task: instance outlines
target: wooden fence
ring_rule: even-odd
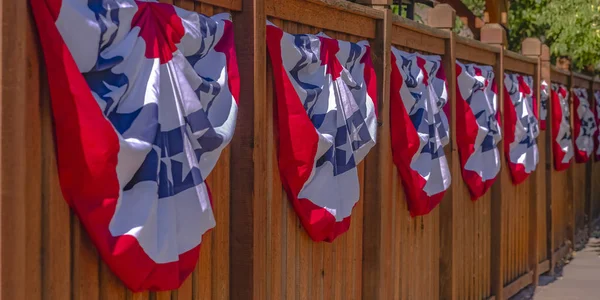
[[[522,184],[513,186],[503,158],[501,172],[491,191],[475,202],[471,201],[461,175],[455,138],[455,123],[451,124],[452,143],[446,147],[453,183],[440,205],[427,216],[411,218],[407,210],[404,192],[391,158],[389,119],[390,49],[392,45],[405,51],[442,55],[447,76],[453,121],[458,117],[453,103],[456,93],[455,60],[493,66],[497,75],[508,71],[534,76],[538,100],[540,80],[591,89],[600,89],[600,83],[586,76],[550,67],[548,49],[532,38],[523,42],[524,56],[500,48],[505,39],[494,24],[487,24],[480,33],[484,43],[459,37],[449,31],[453,21],[453,12],[443,5],[433,10],[432,28],[392,15],[389,9],[375,8],[337,0],[163,0],[208,15],[228,11],[233,14],[238,62],[241,73],[241,95],[236,133],[231,144],[223,153],[208,181],[211,187],[217,226],[203,238],[199,266],[179,290],[168,292],[134,294],[127,290],[98,257],[85,232],[62,198],[57,177],[48,86],[39,44],[26,1],[2,1],[0,131],[2,135],[0,151],[0,295],[6,299],[273,299],[505,299],[538,280],[539,274],[552,271],[555,263],[567,254],[575,240],[585,238],[588,228],[600,215],[600,163],[573,164],[567,171],[558,172],[553,169],[550,128],[541,132],[539,139],[540,161],[536,171]],[[317,33],[321,31],[334,38],[352,41],[370,40],[378,80],[379,124],[378,143],[358,169],[362,195],[353,212],[350,230],[332,243],[313,243],[302,228],[283,191],[279,177],[273,135],[273,91],[272,76],[266,53],[265,24],[267,19],[289,33]],[[503,87],[503,76],[496,76],[497,85]]]

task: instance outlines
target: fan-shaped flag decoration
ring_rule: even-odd
[[[222,150],[231,139],[234,130],[239,90],[239,79],[234,48],[232,26],[228,15],[218,15],[211,18],[161,3],[126,0],[48,0],[31,2],[38,28],[48,71],[54,119],[60,182],[64,197],[78,216],[102,258],[119,278],[133,291],[176,289],[195,268],[203,233],[215,226],[209,191],[205,180],[215,165]]]
[[[498,122],[499,115],[497,101],[497,89],[494,78],[493,67],[470,64],[465,65],[457,61],[456,65],[457,83],[457,101],[456,105],[457,115],[462,117],[456,119],[456,130],[462,134],[457,134],[457,143],[459,152],[463,178],[470,191],[473,200],[482,196],[491,186],[500,170],[500,155],[497,145],[501,138],[501,131]]]
[[[586,88],[574,88],[573,91],[573,106],[576,111],[576,117],[574,120],[575,152],[575,158],[577,163],[584,163],[588,161],[594,149],[594,135],[597,130],[597,127],[595,117],[588,100],[588,94]]]
[[[534,109],[535,109],[532,85],[527,83],[533,81],[520,74],[505,74],[504,82],[505,84],[504,119],[505,144],[505,155],[507,159],[513,183],[518,184],[524,181],[535,169],[539,159],[539,155],[537,146],[536,139],[539,134],[538,122],[535,116]]]
[[[551,98],[552,103],[551,107],[552,111],[552,132],[554,160],[554,166],[557,171],[561,171],[567,169],[574,154],[571,133],[570,117],[569,98],[569,93],[567,89],[563,84],[559,85],[552,83]]]
[[[278,138],[278,160],[281,179],[288,196],[304,227],[314,241],[331,241],[349,229],[351,211],[360,198],[360,188],[358,179],[357,166],[375,143],[377,126],[376,113],[376,79],[370,56],[370,48],[367,42],[353,43],[335,40],[324,35],[297,34],[292,35],[269,23],[267,27],[267,46],[272,65],[275,88]]]
[[[596,123],[599,127],[600,125],[600,90],[596,90],[594,93],[594,112]],[[595,162],[600,161],[600,130],[596,130],[595,135],[594,133],[595,157]]]
[[[539,110],[540,118],[540,129],[542,130],[546,130],[546,121],[548,114],[548,102],[550,98],[550,88],[547,82],[543,80],[541,84],[541,88],[540,93],[541,97],[540,102],[540,112]]]
[[[416,53],[407,53],[392,47],[392,63],[390,109],[391,138],[393,159],[401,178],[407,198],[408,206],[411,216],[425,215],[438,205],[451,182],[450,172],[443,147],[449,143],[449,123],[444,110],[447,102],[447,96],[444,71],[439,56],[427,56]]]

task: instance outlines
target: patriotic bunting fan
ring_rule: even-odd
[[[540,129],[542,130],[546,130],[546,122],[548,114],[548,102],[550,98],[550,88],[547,82],[543,80],[541,84],[541,88],[540,92],[541,96],[540,103]]]
[[[407,198],[409,211],[412,216],[425,215],[438,205],[451,182],[450,172],[443,147],[449,143],[449,125],[445,110],[447,101],[447,96],[444,71],[439,56],[427,56],[415,53],[407,53],[392,47],[392,65],[390,107],[391,137],[393,160],[399,172]]]
[[[457,139],[463,178],[469,189],[473,200],[482,196],[492,185],[500,169],[500,154],[496,144],[501,140],[501,133],[498,121],[499,115],[497,101],[497,89],[494,79],[494,73],[491,66],[480,66],[472,64],[465,65],[457,61],[456,65],[457,83],[457,101],[456,105],[457,115],[462,117],[456,119]]]
[[[281,179],[288,196],[304,227],[314,241],[331,241],[349,229],[351,213],[360,196],[357,165],[366,155],[375,143],[377,125],[376,112],[376,79],[370,56],[370,48],[367,42],[353,43],[335,40],[323,34],[316,35],[302,34],[292,35],[269,23],[267,27],[267,46],[272,65],[276,96],[276,115],[278,135],[278,160]]]
[[[535,107],[532,84],[533,80],[522,75],[518,74],[505,74],[504,81],[505,85],[504,118],[505,145],[504,149],[511,175],[514,184],[518,184],[524,181],[535,169],[539,159],[539,155],[536,140],[539,134],[538,122],[534,113]]]
[[[119,278],[133,291],[176,289],[195,268],[203,233],[215,226],[210,196],[205,180],[215,165],[222,150],[232,138],[235,125],[239,80],[233,41],[232,25],[228,15],[218,15],[211,18],[161,3],[127,0],[31,0],[47,66],[55,126],[60,183],[65,198],[78,216],[102,258]]]
[[[600,90],[596,90],[594,93],[594,98],[595,102],[594,107],[594,113],[596,121],[596,125],[600,127]],[[596,130],[595,135],[594,133],[595,156],[595,161],[600,161],[600,130]]]
[[[552,111],[552,139],[555,170],[560,171],[567,169],[574,154],[571,133],[570,117],[569,98],[569,93],[567,89],[563,84],[559,85],[552,83],[551,98],[552,103],[551,107]]]
[[[573,88],[573,107],[576,112],[574,122],[575,150],[575,158],[577,163],[584,163],[588,161],[594,149],[594,135],[597,129],[596,120],[588,99],[588,94],[586,88]]]

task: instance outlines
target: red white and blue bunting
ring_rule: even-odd
[[[370,56],[370,47],[366,41],[355,43],[335,40],[324,35],[288,34],[272,24],[267,25],[267,46],[273,69],[275,89],[278,138],[278,158],[280,175],[288,196],[303,225],[314,241],[331,241],[349,229],[352,209],[359,200],[360,194],[357,166],[375,144],[377,126],[376,113],[376,79]]]
[[[505,73],[504,83],[505,87],[504,116],[504,125],[505,139],[504,148],[513,183],[518,184],[524,181],[535,169],[538,163],[539,155],[536,140],[539,134],[539,127],[535,112],[535,100],[533,96],[532,79],[522,75]]]
[[[540,114],[540,129],[542,130],[546,130],[546,122],[548,114],[548,104],[550,97],[550,87],[546,81],[542,79],[540,94],[541,94],[540,105],[539,116]]]
[[[588,99],[588,93],[586,88],[573,88],[573,107],[576,112],[574,122],[575,150],[575,158],[577,163],[584,163],[588,161],[594,149],[594,135],[597,130],[596,120]]]
[[[161,3],[126,0],[48,0],[31,2],[39,32],[48,71],[56,137],[59,175],[63,195],[78,216],[102,258],[116,275],[133,291],[177,289],[195,268],[203,234],[215,226],[210,195],[205,180],[216,164],[222,150],[232,138],[236,121],[239,81],[230,16],[225,14],[209,17]]]
[[[439,56],[427,56],[416,53],[408,53],[392,47],[392,63],[390,109],[390,120],[393,161],[397,168],[401,178],[407,198],[409,211],[412,216],[425,215],[438,205],[451,182],[450,170],[444,152],[444,148],[449,142],[449,125],[447,117],[447,95],[444,70]]]
[[[552,83],[551,98],[552,103],[551,107],[552,111],[552,139],[554,159],[554,166],[557,171],[561,171],[567,169],[574,154],[570,122],[569,93],[567,88],[561,84],[556,84]]]
[[[480,66],[473,64],[463,64],[457,61],[456,65],[457,81],[457,94],[456,112],[457,116],[462,116],[456,119],[456,130],[461,133],[456,135],[462,171],[463,178],[470,191],[473,200],[482,196],[491,186],[500,170],[500,153],[497,146],[502,137],[498,120],[500,116],[498,109],[497,96],[497,88],[494,80],[495,76],[491,66]]]

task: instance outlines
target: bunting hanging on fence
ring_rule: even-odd
[[[524,181],[535,169],[539,159],[539,155],[536,140],[539,134],[538,122],[534,113],[535,107],[532,85],[533,81],[529,76],[525,76],[518,74],[509,74],[505,73],[504,84],[505,84],[504,119],[505,138],[504,149],[511,175],[514,184],[518,184]]]
[[[463,64],[457,61],[456,65],[457,81],[457,93],[456,114],[461,117],[456,119],[456,130],[462,134],[457,134],[457,143],[459,152],[463,178],[470,191],[473,201],[482,196],[491,186],[500,170],[500,155],[497,145],[501,138],[501,131],[498,122],[500,115],[498,111],[497,96],[497,88],[495,82],[493,69],[489,66],[480,66],[473,64]]]
[[[596,90],[594,93],[594,112],[596,123],[599,127],[600,125],[600,90]],[[595,147],[595,160],[596,162],[600,161],[600,130],[596,130],[594,135]]]
[[[233,31],[229,15],[223,14],[209,17],[161,3],[126,0],[47,0],[31,2],[38,28],[48,71],[56,135],[59,177],[64,197],[78,216],[102,258],[116,275],[133,291],[177,289],[195,268],[203,233],[215,226],[210,195],[205,179],[214,167],[223,148],[229,143],[234,131],[239,91],[239,79],[233,40]]]
[[[569,93],[567,89],[564,85],[553,84],[552,85],[551,97],[552,103],[551,107],[552,111],[552,128],[553,148],[555,169],[558,171],[566,170],[570,165],[570,161],[574,154],[571,133],[569,99]]]
[[[443,148],[449,143],[449,125],[447,117],[447,95],[444,70],[439,56],[427,56],[415,53],[407,53],[392,47],[392,63],[390,109],[390,120],[391,138],[393,159],[401,178],[407,198],[409,210],[412,216],[425,215],[438,205],[451,182],[450,172]]]
[[[540,93],[541,97],[540,102],[540,111],[539,109],[540,117],[540,129],[542,130],[546,130],[546,122],[548,114],[548,102],[550,98],[550,88],[548,84],[544,79],[541,84],[541,88]]]
[[[575,159],[577,163],[584,163],[588,161],[594,149],[594,135],[597,130],[596,120],[588,99],[587,89],[583,88],[573,88],[573,102],[574,100],[573,106],[576,111],[574,122],[575,148]]]
[[[267,27],[267,46],[273,69],[276,103],[276,114],[278,137],[278,160],[281,179],[288,196],[304,227],[313,240],[330,242],[349,229],[351,211],[361,196],[357,166],[375,144],[377,126],[376,111],[376,79],[370,56],[370,46],[366,41],[353,43],[332,39],[323,34],[316,35],[304,34],[289,34],[269,23]]]

